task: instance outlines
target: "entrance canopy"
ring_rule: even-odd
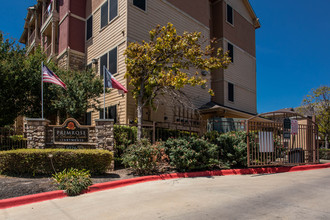
[[[257,116],[253,114],[234,109],[229,107],[223,106],[214,102],[209,102],[201,107],[199,110],[201,115],[203,119],[208,119],[216,117],[231,118],[244,119],[248,119],[253,117],[252,121],[269,122],[271,121]]]

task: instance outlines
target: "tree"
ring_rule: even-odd
[[[158,95],[181,90],[186,85],[194,86],[199,85],[205,85],[206,81],[198,71],[191,73],[191,69],[204,70],[208,71],[213,69],[226,68],[230,60],[220,47],[216,52],[210,45],[202,48],[201,41],[201,33],[194,32],[192,33],[184,32],[183,35],[179,35],[171,23],[163,27],[158,26],[149,32],[150,36],[150,42],[143,41],[142,44],[135,42],[130,43],[125,51],[126,59],[127,71],[125,76],[130,79],[130,84],[133,88],[131,91],[133,96],[137,103],[138,133],[138,140],[141,140],[142,128],[142,115],[144,106],[152,105],[154,100]],[[213,95],[213,91],[209,90],[209,94]]]
[[[12,124],[18,115],[23,115],[29,117],[41,117],[41,62],[45,62],[49,68],[59,76],[67,86],[67,90],[54,84],[44,83],[44,113],[46,118],[59,113],[65,117],[74,117],[81,120],[86,111],[90,108],[96,109],[98,103],[97,99],[103,92],[103,85],[101,80],[91,71],[77,71],[60,69],[54,62],[46,62],[46,56],[42,53],[40,48],[37,48],[33,54],[25,57],[25,50],[16,44],[15,41],[5,40],[3,35],[0,31],[0,97],[2,101],[0,103],[0,126]]]
[[[324,145],[327,147],[330,140],[330,87],[328,86],[320,86],[320,87],[316,89],[312,89],[309,95],[307,95],[303,101],[302,105],[303,106],[299,107],[298,111],[303,114],[315,115],[316,117],[316,122],[318,125],[319,133],[323,139],[324,139],[326,144]]]
[[[98,77],[91,71],[66,71],[53,67],[58,72],[56,72],[59,76],[65,82],[67,86],[67,90],[55,85],[50,87],[57,94],[57,98],[52,100],[52,105],[54,109],[59,111],[61,115],[72,117],[78,119],[82,118],[89,108],[97,109],[100,102],[96,99],[103,93],[103,84],[99,77]]]
[[[23,72],[25,50],[22,48],[12,40],[6,39],[2,32],[0,30],[0,100],[1,98],[0,107],[0,126],[8,125],[13,123],[15,119],[25,104],[26,98],[26,93],[22,92],[29,85],[24,85],[23,81],[27,81],[28,75]]]

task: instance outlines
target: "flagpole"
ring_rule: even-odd
[[[103,115],[103,119],[105,119],[105,66],[103,66],[103,74],[104,84],[103,82],[104,86],[104,108]]]
[[[42,60],[41,69],[41,95],[42,109],[42,119],[44,119],[43,104],[43,62]]]

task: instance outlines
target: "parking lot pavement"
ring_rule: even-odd
[[[52,219],[56,220],[75,219],[187,219],[308,219],[330,219],[330,168],[309,171],[274,174],[268,174],[190,178],[149,182],[140,184],[73,197],[53,200],[12,208],[0,210],[0,219],[34,219]]]

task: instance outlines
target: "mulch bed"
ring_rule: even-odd
[[[1,176],[0,174],[0,199],[4,199],[33,194],[58,190],[51,177],[17,177]],[[138,176],[133,175],[129,169],[121,169],[99,176],[93,176],[92,178],[93,184],[113,181],[117,180],[133,178]]]

